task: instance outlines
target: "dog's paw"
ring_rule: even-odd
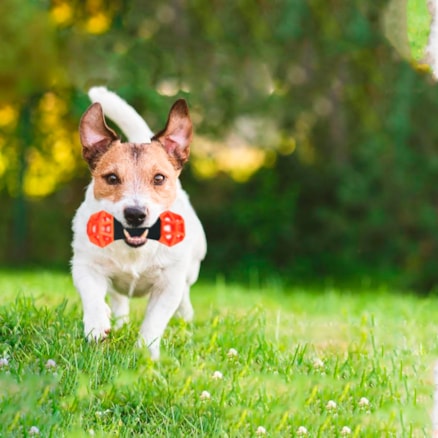
[[[111,328],[110,320],[107,315],[103,315],[99,317],[88,318],[84,318],[84,332],[86,337],[89,342],[97,342],[105,339],[109,335]]]

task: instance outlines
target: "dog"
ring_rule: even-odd
[[[94,87],[88,92],[93,103],[82,116],[79,126],[82,154],[90,169],[92,180],[86,191],[85,199],[77,211],[73,220],[73,255],[71,265],[73,281],[82,299],[84,332],[87,339],[97,341],[105,339],[110,331],[112,318],[117,329],[129,321],[129,298],[149,295],[146,313],[140,329],[138,344],[147,347],[153,360],[159,359],[161,338],[171,317],[177,313],[186,321],[191,321],[194,313],[190,298],[190,288],[197,280],[201,262],[206,254],[206,237],[202,226],[179,180],[180,173],[189,156],[192,136],[192,125],[187,104],[183,99],[177,100],[171,108],[165,127],[154,136],[140,115],[119,96],[103,87]],[[165,210],[181,215],[185,226],[185,238],[179,243],[170,247],[141,235],[134,235],[134,229],[151,227]],[[123,225],[124,238],[103,247],[95,246],[87,236],[87,224],[90,216],[103,209]],[[128,138],[127,142],[121,141],[116,132],[107,125],[104,114],[111,118]],[[106,303],[107,293],[110,297],[110,308]]]

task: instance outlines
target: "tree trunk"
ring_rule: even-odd
[[[27,150],[32,138],[32,123],[31,119],[32,105],[32,99],[28,99],[24,104],[21,110],[17,132],[19,141],[19,158],[17,180],[17,193],[14,202],[13,227],[13,239],[14,245],[12,249],[12,257],[15,262],[22,263],[27,260],[28,246],[28,230],[27,203],[24,191],[24,180],[27,169]]]

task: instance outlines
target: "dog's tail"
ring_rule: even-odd
[[[110,91],[105,87],[93,87],[89,90],[88,94],[92,102],[99,102],[102,106],[104,114],[119,126],[130,142],[144,143],[149,142],[154,135],[147,124],[134,108],[132,107],[120,97],[116,94]]]

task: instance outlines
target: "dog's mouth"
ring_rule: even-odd
[[[135,248],[139,247],[145,244],[147,240],[147,237],[149,232],[149,228],[123,228],[124,239],[127,244],[128,245]]]
[[[157,220],[155,224],[150,227],[142,227],[134,228],[126,227],[119,221],[113,216],[114,230],[114,240],[123,239],[126,244],[131,247],[136,248],[143,246],[147,241],[148,239],[157,240],[160,238],[161,228],[161,219]]]

